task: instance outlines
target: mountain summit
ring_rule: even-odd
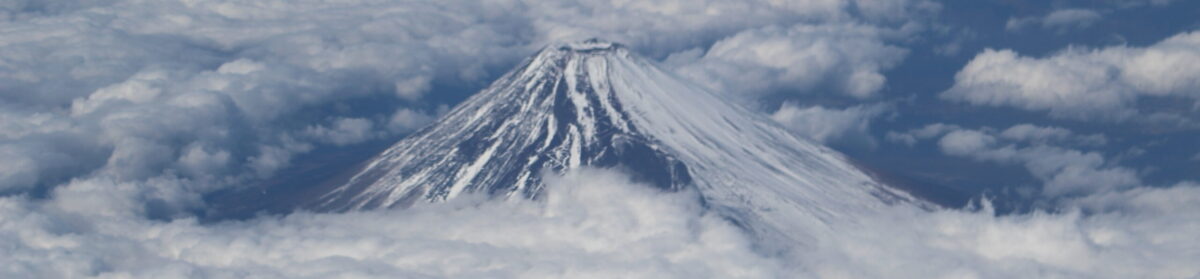
[[[476,95],[454,108],[437,122],[400,141],[370,161],[346,183],[327,191],[315,207],[327,210],[344,210],[411,206],[415,203],[444,201],[468,192],[485,193],[492,196],[535,198],[542,192],[542,172],[560,172],[585,166],[620,168],[636,179],[669,191],[694,187],[708,206],[754,231],[781,234],[850,211],[878,209],[890,202],[914,201],[908,194],[885,187],[848,162],[842,155],[789,132],[758,113],[742,108],[721,96],[663,70],[617,43],[593,39],[547,47]]]

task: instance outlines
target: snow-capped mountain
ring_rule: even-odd
[[[542,191],[542,172],[558,172],[584,166],[620,168],[647,183],[670,191],[694,186],[706,205],[753,231],[769,235],[797,238],[792,232],[842,214],[882,208],[886,203],[915,201],[908,194],[885,187],[847,161],[841,154],[791,133],[761,115],[738,106],[723,97],[665,71],[618,44],[593,39],[586,41],[548,47],[445,115],[441,120],[398,142],[372,160],[346,183],[324,193],[316,207],[327,211],[409,206],[415,203],[444,201],[469,192],[481,192],[496,196],[536,198]]]

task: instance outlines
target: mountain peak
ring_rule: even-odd
[[[834,151],[808,141],[787,131],[762,115],[736,105],[721,95],[660,69],[653,61],[642,59],[619,44],[597,39],[545,47],[538,55],[456,107],[431,126],[405,138],[371,160],[347,182],[325,191],[312,206],[318,209],[331,210],[407,207],[416,203],[443,202],[465,193],[482,193],[490,196],[537,199],[543,191],[542,175],[587,167],[622,169],[634,180],[667,191],[692,189],[701,195],[706,205],[757,232],[782,236],[848,211],[880,209],[888,202],[913,201],[910,196],[883,186]]]
[[[571,57],[579,55],[612,55],[623,56],[628,55],[627,47],[622,44],[597,38],[591,38],[586,40],[553,44],[547,46],[535,57]]]
[[[597,38],[591,38],[586,40],[575,42],[561,44],[557,49],[562,51],[581,52],[585,53],[601,51],[611,51],[625,48],[622,44],[609,41]]]

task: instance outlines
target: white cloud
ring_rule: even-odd
[[[181,166],[181,170],[194,177],[201,177],[207,175],[220,175],[227,170],[227,166],[231,163],[231,153],[226,150],[220,150],[212,147],[207,148],[200,144],[193,144],[186,147],[181,151],[182,155],[179,157],[178,162]]]
[[[939,146],[944,153],[951,155],[969,155],[978,153],[982,151],[986,150],[996,143],[996,138],[979,131],[971,130],[959,130],[948,133],[939,140]],[[1004,160],[1006,156],[992,156]]]
[[[476,197],[400,210],[384,210],[330,214],[304,213],[203,225],[190,218],[155,222],[124,211],[137,211],[137,204],[101,203],[84,195],[123,195],[132,191],[88,192],[112,187],[80,184],[59,190],[60,202],[43,203],[20,197],[0,197],[0,262],[9,268],[0,271],[2,277],[122,277],[145,278],[216,277],[296,278],[360,277],[375,278],[414,277],[525,278],[529,277],[718,278],[879,278],[1005,278],[1060,277],[1115,278],[1142,277],[1186,278],[1200,274],[1194,230],[1200,223],[1194,216],[1200,197],[1200,185],[1186,183],[1167,188],[1140,188],[1080,198],[1056,213],[997,216],[985,205],[983,210],[927,210],[901,205],[877,215],[830,220],[829,230],[813,229],[814,241],[795,253],[764,255],[756,251],[755,241],[733,224],[703,207],[693,192],[667,193],[631,182],[627,177],[608,171],[584,170],[549,179],[548,195],[542,200],[485,201]]]
[[[1070,137],[1073,133],[1071,131],[1064,128],[1056,127],[1045,127],[1029,124],[1017,124],[1001,132],[1000,136],[1009,139],[1021,141],[1037,141],[1060,140]]]
[[[310,151],[313,147],[311,144],[298,142],[289,137],[285,137],[276,145],[261,145],[257,147],[257,153],[248,158],[248,166],[258,178],[266,178],[270,177],[277,171],[287,166],[293,155]]]
[[[886,81],[881,72],[893,67],[906,56],[907,50],[884,43],[889,31],[866,25],[806,25],[802,24],[789,27],[770,27],[748,30],[717,42],[701,56],[690,59],[679,58],[672,62],[678,64],[678,71],[720,92],[755,95],[771,93],[782,90],[804,92],[827,87],[842,94],[862,99],[873,97],[882,89]]]
[[[1101,13],[1092,10],[1082,9],[1065,9],[1055,11],[1045,16],[1042,20],[1043,27],[1048,28],[1062,28],[1067,27],[1086,28],[1101,18]]]
[[[1063,9],[1056,10],[1042,17],[1009,18],[1005,26],[1006,31],[1018,31],[1030,25],[1040,25],[1041,28],[1057,30],[1057,32],[1062,33],[1070,29],[1083,29],[1089,27],[1102,18],[1102,14],[1094,10],[1084,9]]]
[[[1140,186],[1142,182],[1138,173],[1132,169],[1114,165],[1099,152],[1077,150],[1070,147],[1093,147],[1107,144],[1107,138],[1101,135],[1081,135],[1060,127],[1020,124],[1001,130],[986,127],[978,129],[968,129],[953,125],[938,123],[905,132],[889,132],[888,137],[890,141],[903,143],[910,146],[921,140],[928,140],[939,137],[936,143],[943,154],[987,162],[1023,165],[1033,177],[1043,182],[1041,193],[1042,197],[1053,198],[1104,193]]]
[[[402,108],[394,112],[387,122],[388,128],[396,132],[408,132],[416,130],[425,126],[434,121],[434,116],[430,115],[410,109]]]
[[[1077,135],[1073,132],[1064,128],[1048,126],[1039,126],[1031,124],[1019,124],[1011,127],[1000,132],[999,136],[1009,140],[1025,142],[1046,143],[1060,142],[1075,143],[1086,145],[1105,145],[1108,141],[1106,136],[1100,134],[1084,135]]]
[[[894,215],[878,216],[856,221],[862,226],[836,231],[840,235],[831,239],[847,242],[829,245],[841,250],[834,253],[813,252],[821,257],[845,260],[847,264],[830,264],[824,269],[842,269],[828,272],[832,274],[846,274],[850,277],[945,278],[1125,278],[1129,277],[1184,278],[1200,275],[1200,269],[1189,264],[1198,255],[1191,251],[1200,245],[1190,236],[1200,222],[1193,214],[1182,212],[1196,209],[1194,199],[1200,195],[1196,184],[1181,184],[1166,189],[1140,188],[1136,191],[1121,192],[1110,199],[1098,202],[1107,207],[1128,209],[1080,214],[1079,208],[1069,206],[1061,209],[1062,213],[1036,213],[995,217],[990,210],[971,212],[952,210],[929,212],[896,210]],[[1176,195],[1184,198],[1167,198]]]
[[[1148,5],[1157,6],[1163,6],[1171,4],[1172,2],[1176,2],[1176,0],[1132,0],[1128,1],[1122,0],[1110,0],[1106,2],[1110,2],[1115,5],[1122,8],[1128,8],[1139,7]]]
[[[340,146],[358,143],[373,139],[376,135],[374,125],[370,120],[362,118],[336,118],[328,125],[314,126],[310,126],[305,130],[305,134],[318,140]]]
[[[828,108],[820,106],[802,107],[792,103],[785,103],[781,108],[771,115],[772,119],[798,134],[828,145],[837,141],[859,141],[874,145],[874,141],[868,131],[873,120],[889,111],[890,107],[880,104],[855,106],[844,109]]]
[[[1116,46],[1093,50],[1070,48],[1045,58],[1022,57],[1010,50],[986,50],[978,55],[956,74],[954,86],[942,94],[943,98],[977,105],[1008,106],[1034,111],[1047,111],[1055,117],[1091,120],[1124,120],[1136,116],[1146,116],[1137,106],[1140,98],[1158,97],[1198,99],[1200,90],[1200,33],[1193,32],[1179,34],[1150,46],[1140,48]],[[1173,114],[1169,110],[1155,114]]]
[[[76,185],[60,190],[61,204],[39,204],[20,198],[0,198],[0,243],[6,248],[0,259],[8,268],[0,272],[5,278],[32,277],[257,277],[282,278],[351,277],[429,277],[514,278],[544,277],[703,278],[778,278],[790,273],[780,261],[753,252],[750,240],[733,224],[704,210],[695,193],[665,193],[648,186],[633,184],[627,177],[610,172],[582,171],[549,180],[550,190],[544,200],[485,201],[474,197],[444,204],[424,205],[404,210],[384,210],[335,214],[298,213],[283,217],[263,217],[247,221],[200,225],[190,218],[160,223],[120,214],[124,211],[136,211],[136,204],[95,203],[100,199],[85,199],[65,191],[112,187]]]
[[[431,79],[429,76],[419,76],[402,80],[395,83],[395,89],[396,93],[400,98],[411,101],[419,100],[425,92],[429,90]]]
[[[861,97],[874,94],[884,81],[879,72],[893,66],[905,51],[882,42],[894,34],[916,32],[915,16],[938,10],[936,4],[918,0],[781,2],[775,1],[597,1],[383,2],[361,1],[292,1],[270,4],[235,1],[110,1],[77,2],[16,1],[0,5],[0,92],[0,146],[8,146],[13,159],[0,167],[0,192],[22,192],[102,176],[128,183],[177,176],[203,190],[244,184],[289,166],[292,157],[328,145],[345,145],[410,132],[431,121],[432,106],[445,100],[430,101],[429,95],[441,85],[459,90],[477,88],[548,42],[596,37],[620,41],[654,58],[714,47],[707,55],[764,73],[769,87],[806,88],[827,84]],[[781,55],[795,62],[818,61],[811,69],[795,69],[776,60],[736,55],[757,42],[776,42],[782,49],[759,48],[755,51]],[[370,110],[352,106],[367,102],[379,104]],[[731,82],[744,77],[719,75]],[[835,54],[831,61],[818,55]]]
[[[26,155],[21,149],[10,145],[0,146],[0,157],[6,158],[0,164],[0,191],[7,192],[15,190],[25,190],[33,185],[37,179],[37,174],[41,172],[38,167],[38,162]]]
[[[1038,214],[995,217],[990,212],[926,211],[900,207],[884,216],[851,216],[792,256],[758,254],[761,245],[723,218],[706,211],[693,193],[659,193],[609,173],[578,173],[556,180],[545,200],[504,202],[473,199],[412,209],[334,214],[304,213],[200,225],[187,212],[204,209],[201,194],[269,176],[320,144],[352,144],[380,132],[405,133],[431,120],[429,109],[405,106],[426,102],[439,84],[474,87],[549,41],[597,36],[622,41],[654,57],[669,57],[687,75],[712,78],[714,87],[743,80],[763,82],[759,87],[734,92],[830,89],[837,94],[863,98],[876,97],[885,81],[881,73],[895,66],[906,51],[887,42],[912,31],[908,17],[937,7],[929,2],[889,1],[695,1],[562,2],[540,1],[442,2],[290,1],[284,2],[174,1],[8,1],[0,7],[0,103],[0,192],[24,192],[37,187],[51,188],[44,200],[15,194],[0,199],[0,277],[268,278],[387,277],[643,277],[727,278],[834,277],[1195,277],[1196,184],[1181,184],[1167,189],[1115,187],[1079,198],[1073,205],[1100,214]],[[1092,183],[1086,179],[1124,175],[1095,154],[1058,149],[1010,149],[995,144],[961,148],[987,156],[1034,165],[1023,153],[1057,154],[1037,163],[1039,169],[1059,169],[1047,177],[1068,185]],[[1158,70],[1149,62],[1130,64],[1129,86],[1175,96],[1189,90],[1189,76]],[[799,124],[831,139],[869,125],[872,105],[845,109],[793,109],[848,124],[848,132],[816,124]],[[376,112],[345,109],[350,102],[394,99],[396,105]],[[1054,138],[1052,128],[1037,127],[1009,136],[1024,141]],[[913,142],[960,129],[947,126],[909,134]],[[1162,56],[1173,59],[1190,50],[1183,41]],[[744,72],[716,72],[719,65],[742,67]],[[1011,140],[987,130],[985,134],[1000,141]],[[798,68],[781,62],[814,62]],[[756,57],[750,51],[777,56]]]
[[[598,37],[622,42],[651,57],[692,57],[681,62],[698,63],[702,55],[765,73],[769,87],[809,89],[825,85],[858,97],[874,96],[884,83],[881,72],[894,66],[906,51],[885,42],[920,29],[913,16],[938,9],[932,2],[903,0],[873,1],[530,1],[291,1],[270,3],[235,1],[110,1],[10,1],[0,5],[0,124],[0,192],[10,196],[0,197],[0,264],[0,277],[273,277],[277,278],[346,276],[381,277],[453,276],[480,277],[666,277],[781,277],[782,263],[752,252],[746,236],[722,219],[699,211],[694,196],[662,196],[655,194],[611,194],[635,204],[590,199],[549,205],[525,202],[461,204],[421,210],[331,214],[297,213],[281,219],[265,218],[203,226],[186,217],[204,209],[203,194],[272,177],[299,155],[327,145],[347,145],[413,131],[433,119],[439,86],[460,90],[478,88],[548,42]],[[797,61],[821,62],[808,69],[796,69],[772,59],[737,55],[757,42],[777,42],[783,49],[756,49]],[[494,233],[500,221],[520,224],[501,234]],[[35,200],[18,194],[43,192],[50,197]],[[550,217],[545,210],[563,211]],[[830,61],[816,55],[836,55]]]
[[[775,28],[769,26],[792,27],[802,32],[820,33],[820,25],[841,25],[857,22],[904,28],[909,23],[940,9],[936,2],[919,0],[777,1],[730,1],[708,0],[701,1],[673,0],[653,1],[529,1],[528,8],[537,18],[534,25],[547,40],[575,40],[598,36],[627,43],[651,51],[652,56],[663,56],[675,52],[694,48],[750,30]],[[863,32],[849,27],[845,32]]]
[[[941,123],[937,123],[927,125],[921,128],[902,133],[891,131],[887,133],[886,138],[890,141],[903,143],[909,146],[913,146],[920,140],[926,140],[931,138],[940,136],[948,132],[961,129],[960,126]]]
[[[270,5],[236,2],[105,2],[43,4],[23,1],[4,8],[12,20],[0,28],[0,100],[0,144],[20,151],[0,172],[0,186],[6,191],[58,186],[73,178],[103,175],[130,182],[174,174],[197,180],[206,176],[231,185],[262,177],[288,165],[294,155],[312,150],[315,144],[345,145],[365,141],[385,133],[406,133],[430,119],[427,115],[396,113],[417,110],[405,105],[421,102],[437,82],[477,87],[549,40],[544,34],[515,32],[533,29],[549,11],[537,9],[510,14],[527,6],[524,2],[494,2],[481,7],[474,3],[390,3],[299,1]],[[397,108],[363,111],[348,108],[347,102],[385,100],[390,96]],[[769,11],[764,4],[747,7],[756,12]],[[711,31],[698,26],[691,36]],[[747,21],[746,26],[770,23]],[[32,152],[44,149],[62,152]]]

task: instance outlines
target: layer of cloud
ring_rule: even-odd
[[[514,62],[530,48],[511,34],[529,27],[523,17],[478,9],[506,7],[423,3],[408,4],[292,2],[271,5],[237,2],[134,2],[112,1],[76,5],[17,2],[0,38],[0,128],[0,144],[14,156],[0,173],[0,192],[41,190],[91,180],[143,184],[155,179],[178,179],[189,190],[205,191],[263,178],[290,164],[290,158],[321,145],[347,145],[410,131],[430,118],[405,106],[429,93],[433,82],[484,83],[487,68]],[[350,109],[366,99],[385,105],[370,109]],[[34,152],[39,147],[60,152]]]
[[[440,90],[470,90],[479,88],[547,43],[596,37],[622,42],[651,57],[693,57],[673,66],[727,62],[766,72],[793,71],[769,59],[737,56],[737,49],[770,40],[793,46],[777,50],[759,49],[799,61],[817,59],[829,50],[863,49],[862,55],[847,51],[804,71],[760,78],[767,87],[809,89],[826,85],[859,97],[872,95],[883,85],[881,72],[897,64],[906,51],[885,41],[920,29],[910,16],[938,9],[927,1],[634,1],[505,1],[465,2],[389,1],[294,1],[266,3],[238,1],[10,1],[0,5],[0,105],[0,207],[1,277],[263,277],[267,278],[386,277],[735,277],[776,278],[795,273],[773,258],[753,253],[750,239],[726,220],[703,211],[694,194],[660,195],[606,174],[569,178],[563,184],[620,184],[611,188],[601,185],[553,193],[545,201],[504,203],[472,201],[411,210],[331,214],[304,213],[208,225],[197,224],[191,213],[204,210],[203,194],[271,178],[300,155],[327,146],[352,145],[415,131],[442,112]],[[835,80],[823,83],[800,74]],[[705,59],[692,53],[712,53]]]
[[[889,31],[870,26],[858,25],[797,25],[789,28],[771,27],[743,32],[718,42],[701,55],[699,50],[681,53],[667,62],[680,64],[678,71],[721,92],[756,95],[789,91],[808,93],[817,89],[823,89],[860,99],[872,97],[883,88],[886,79],[881,72],[893,67],[903,59],[908,52],[904,49],[884,43]]]
[[[41,277],[46,278],[349,278],[518,278],[541,277],[601,278],[1000,278],[1058,277],[1081,278],[1186,278],[1199,275],[1200,245],[1193,239],[1200,222],[1192,213],[1200,209],[1200,184],[1182,184],[1167,188],[1141,188],[1090,196],[1068,202],[1061,212],[996,217],[985,202],[980,210],[925,210],[901,204],[879,215],[859,216],[830,220],[828,230],[813,229],[814,242],[785,255],[765,255],[755,249],[755,240],[728,220],[705,209],[694,192],[665,193],[610,171],[583,170],[548,179],[548,191],[543,200],[486,200],[470,197],[443,204],[423,205],[405,210],[385,210],[332,214],[303,213],[202,225],[191,219],[152,221],[137,216],[98,210],[84,200],[59,198],[60,202],[42,203],[19,197],[0,197],[0,263],[5,263],[0,275],[7,278]]]
[[[938,138],[937,145],[943,154],[968,158],[986,162],[1023,165],[1033,176],[1043,182],[1040,194],[1044,197],[1051,198],[1105,193],[1142,186],[1141,178],[1136,170],[1120,166],[1116,166],[1101,153],[1094,151],[1083,151],[1075,147],[1095,147],[1107,144],[1107,138],[1102,135],[1081,135],[1060,127],[1048,127],[1029,124],[1018,124],[1003,130],[989,128],[973,129],[938,123],[901,133],[891,132],[888,136],[889,140],[906,144],[911,146],[918,141]]]
[[[807,88],[829,85],[857,96],[870,96],[882,86],[882,71],[896,64],[906,51],[883,41],[921,29],[916,16],[936,11],[938,5],[919,0],[778,2],[774,1],[534,1],[440,2],[414,1],[290,1],[270,4],[239,1],[113,1],[9,1],[0,9],[0,125],[0,151],[7,159],[0,166],[0,193],[31,193],[95,182],[140,185],[156,181],[176,181],[189,191],[211,191],[269,178],[300,155],[327,146],[351,145],[413,132],[432,120],[447,100],[435,94],[447,91],[477,89],[547,43],[596,37],[620,41],[651,57],[689,57],[688,53],[706,53],[689,60],[675,59],[690,69],[714,63],[735,63],[762,75],[715,75],[704,80],[726,85],[752,79],[768,88]],[[820,62],[802,70],[776,60],[738,54],[749,49],[798,61]],[[781,49],[757,48],[757,44],[770,42]]]
[[[583,171],[551,179],[545,200],[486,201],[478,197],[461,199],[445,204],[425,205],[405,210],[386,210],[337,214],[304,213],[201,226],[192,219],[158,222],[94,209],[91,204],[56,203],[40,204],[18,197],[0,198],[0,245],[6,248],[0,256],[2,278],[116,278],[127,277],[150,278],[396,278],[528,278],[532,277],[609,278],[786,278],[786,265],[751,251],[752,244],[739,228],[719,217],[703,211],[696,193],[665,193],[648,186],[635,184],[626,177],[613,172]]]
[[[1071,29],[1083,29],[1089,27],[1102,18],[1102,14],[1094,10],[1084,9],[1063,9],[1061,10],[1056,10],[1042,17],[1033,17],[1011,18],[1006,22],[1005,29],[1010,32],[1019,31],[1032,25],[1039,26],[1044,29],[1051,29],[1061,33]]]
[[[1197,185],[1188,183],[1162,188],[1121,185],[1099,188],[1059,187],[1072,195],[1050,213],[996,217],[990,211],[926,211],[901,206],[881,216],[853,216],[832,222],[831,232],[787,256],[759,254],[752,238],[726,219],[706,211],[693,193],[662,194],[613,173],[586,171],[551,180],[550,193],[541,201],[487,201],[472,199],[402,211],[373,211],[338,214],[304,213],[200,225],[188,213],[203,207],[202,194],[272,176],[297,156],[325,145],[349,145],[417,130],[445,109],[433,108],[442,87],[475,89],[547,42],[597,37],[620,41],[718,89],[735,94],[820,93],[867,99],[877,97],[887,80],[882,76],[908,54],[897,42],[923,27],[911,17],[938,9],[926,1],[525,1],[445,2],[409,1],[153,1],[108,1],[11,1],[0,3],[0,133],[0,266],[0,277],[209,278],[447,277],[506,278],[548,277],[657,278],[915,277],[984,278],[1067,277],[1197,277]],[[985,160],[1059,170],[1045,176],[1069,185],[1100,176],[1068,169],[1122,172],[1101,156],[1054,145],[1067,142],[1103,145],[1104,140],[1033,125],[1001,131],[971,130],[945,125],[912,133],[896,133],[897,141],[910,142],[957,133],[942,149]],[[871,105],[842,109],[794,107],[776,116],[828,141],[856,134],[880,113]],[[1186,34],[1151,47],[1063,52],[1069,60],[1112,52],[1186,61],[1192,35]],[[1150,95],[1183,96],[1196,87],[1183,64],[1182,73],[1158,71],[1143,75],[1166,80],[1166,94],[1143,81],[1102,82],[1150,87]],[[1135,73],[1161,65],[1149,60],[1141,66],[1110,66]],[[1033,153],[1055,154],[1059,159],[1032,159]],[[811,115],[831,122],[811,122],[793,115]],[[1053,60],[1015,57],[1018,62]],[[833,129],[832,122],[848,124],[846,129]],[[1036,108],[1054,112],[1060,104]]]
[[[1148,98],[1171,98],[1196,102],[1200,97],[1200,32],[1190,32],[1179,34],[1147,47],[1116,46],[1092,50],[1076,48],[1070,48],[1047,57],[1037,58],[1021,56],[1011,50],[986,50],[978,55],[956,74],[954,86],[942,94],[942,98],[976,105],[1007,106],[1034,111],[1046,111],[1055,117],[1089,120],[1124,120],[1134,117],[1148,119],[1171,120],[1187,119],[1188,110],[1194,110],[1194,106],[1180,111],[1155,111],[1139,108],[1139,102]]]
[[[1060,213],[1036,213],[995,217],[985,206],[981,212],[949,210],[924,212],[898,208],[890,214],[866,217],[836,230],[838,235],[829,237],[829,244],[822,246],[825,251],[812,253],[823,259],[814,270],[824,278],[1123,278],[1135,277],[1158,278],[1190,278],[1200,274],[1200,269],[1189,264],[1200,256],[1194,249],[1200,246],[1191,236],[1200,228],[1200,219],[1187,211],[1197,209],[1196,199],[1200,197],[1200,184],[1184,183],[1167,188],[1140,188],[1083,198],[1070,205],[1059,207]]]
[[[872,121],[890,112],[891,108],[885,104],[862,105],[855,106],[844,109],[828,108],[821,106],[802,107],[793,103],[785,103],[782,107],[771,115],[772,119],[798,134],[807,137],[823,144],[854,143],[872,146],[876,144],[874,139],[869,132]]]
[[[1108,3],[1116,6],[1122,8],[1127,8],[1145,6],[1149,5],[1152,6],[1165,6],[1171,4],[1177,0],[1137,0],[1131,1],[1113,0],[1109,0]]]
[[[332,121],[329,125],[311,126],[305,129],[304,133],[319,141],[325,142],[340,146],[358,143],[373,139],[375,137],[373,124],[370,120],[362,118],[339,118]],[[398,111],[396,115],[404,116],[406,111]],[[419,116],[413,119],[419,121]]]

